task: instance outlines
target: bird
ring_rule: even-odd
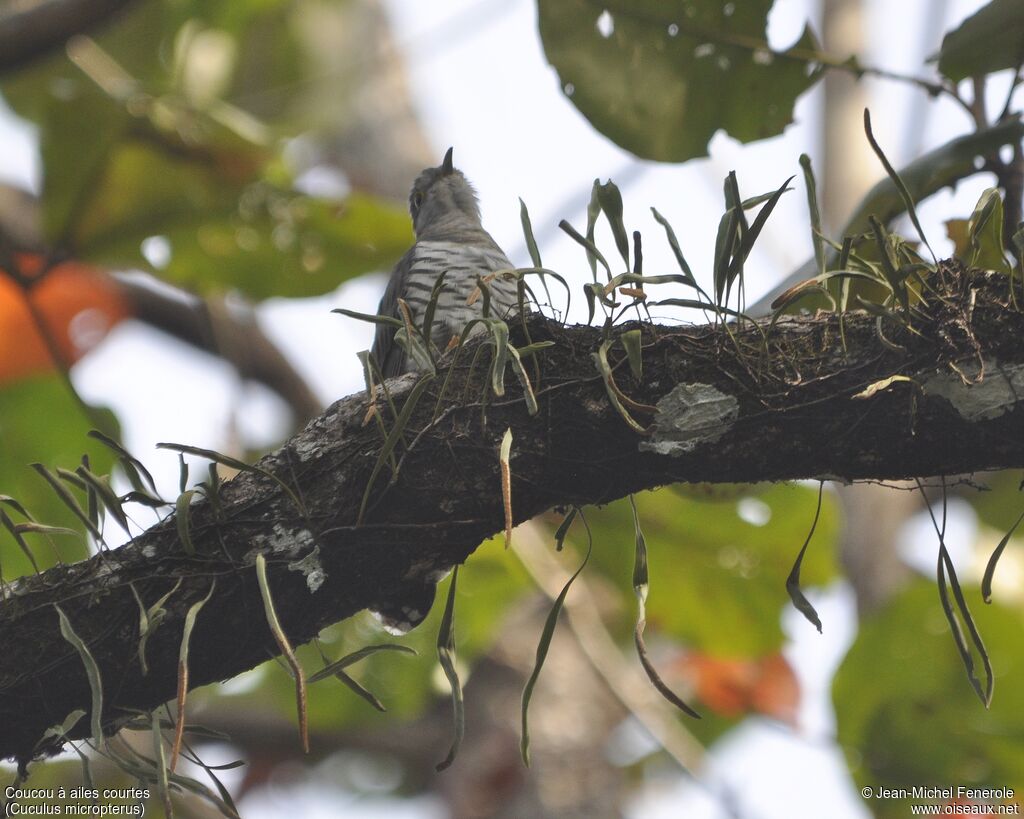
[[[445,276],[439,293],[429,340],[440,352],[447,350],[469,322],[484,315],[484,303],[488,300],[490,315],[506,319],[518,310],[519,298],[514,266],[500,247],[483,227],[476,192],[463,173],[453,165],[453,149],[449,147],[440,166],[423,169],[413,184],[408,203],[417,240],[393,269],[377,314],[403,320],[398,299],[406,303],[414,326],[420,327],[438,277]],[[394,325],[378,324],[371,352],[385,379],[418,369],[416,363],[396,340]],[[480,290],[480,279],[489,292],[489,299],[484,299]]]
[[[407,306],[412,325],[420,328],[437,281],[443,274],[430,331],[430,344],[443,353],[473,320],[484,316],[484,302],[488,303],[490,316],[507,320],[519,310],[519,293],[513,264],[482,225],[477,194],[463,173],[453,165],[453,148],[448,149],[440,166],[424,169],[414,182],[408,199],[416,240],[393,269],[378,309],[378,314],[403,320],[399,299]],[[448,572],[434,572],[427,576],[410,578],[386,597],[368,607],[385,629],[392,634],[405,634],[427,618],[436,594],[436,585]],[[420,366],[395,338],[397,331],[393,324],[378,323],[371,353],[385,379],[420,370]],[[480,287],[486,287],[490,298],[484,299]]]

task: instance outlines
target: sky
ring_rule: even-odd
[[[820,160],[821,87],[799,100],[795,122],[779,137],[744,146],[721,133],[713,139],[709,157],[675,166],[639,160],[595,132],[564,96],[540,46],[533,0],[387,0],[386,7],[407,63],[412,91],[439,162],[447,146],[480,195],[484,224],[516,264],[529,264],[519,220],[519,198],[527,202],[546,266],[566,274],[578,285],[590,276],[582,250],[556,228],[560,218],[582,227],[593,178],[612,179],[622,187],[627,225],[643,231],[646,271],[675,272],[675,265],[648,208],[655,206],[673,225],[692,267],[706,284],[722,202],[721,180],[734,169],[745,195],[771,190],[799,171],[798,158],[803,151]],[[87,399],[113,406],[123,421],[126,445],[149,462],[167,458],[161,480],[172,495],[177,478],[177,461],[152,449],[157,440],[176,440],[229,451],[239,440],[254,448],[281,439],[287,420],[282,403],[265,389],[241,383],[230,367],[128,321],[74,370],[75,384]],[[710,774],[741,796],[744,817],[816,819],[827,796],[831,819],[862,819],[868,815],[828,737],[833,729],[827,686],[853,634],[853,602],[848,590],[837,586],[812,599],[831,629],[823,640],[792,611],[784,624],[794,639],[788,651],[804,685],[803,736],[794,736],[767,722],[752,721],[715,749]],[[258,309],[260,321],[327,403],[361,388],[362,380],[355,352],[370,346],[371,328],[329,313],[336,306],[374,313],[384,281],[384,274],[349,283],[326,297],[297,301],[272,300]],[[919,74],[921,57],[939,44],[934,33],[951,27],[981,5],[980,0],[907,0],[901,3],[866,2],[870,45],[863,61]],[[868,84],[876,135],[895,166],[969,128],[964,114],[947,102],[922,107],[918,91],[871,79]],[[806,260],[812,252],[805,196],[800,187],[782,200],[749,262],[748,287],[752,299]],[[629,815],[646,819],[684,815],[705,819],[724,817],[721,806],[683,777],[669,775],[651,778]],[[39,189],[39,162],[32,131],[0,110],[0,179]],[[940,256],[950,252],[939,220],[954,213],[966,217],[987,181],[979,178],[934,198],[920,210],[926,231]],[[817,26],[811,0],[778,0],[770,16],[771,44],[784,48],[797,38],[808,15]],[[390,817],[438,817],[437,806],[429,802],[388,806]],[[272,799],[262,814],[256,805],[248,815],[278,815]],[[365,815],[382,816],[383,805],[374,804]],[[359,805],[351,805],[345,815],[361,816]],[[306,815],[316,815],[317,798]]]

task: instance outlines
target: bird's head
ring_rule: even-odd
[[[453,148],[449,148],[440,166],[426,169],[417,177],[410,194],[410,210],[416,235],[420,236],[431,227],[450,223],[454,225],[463,224],[467,221],[474,227],[480,227],[480,214],[476,193],[462,172],[454,167],[452,161]]]

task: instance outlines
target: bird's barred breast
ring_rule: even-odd
[[[477,286],[477,276],[484,277],[493,272],[513,269],[513,265],[504,254],[495,248],[455,242],[421,241],[416,245],[411,267],[404,285],[405,298],[411,309],[418,316],[422,315],[430,299],[435,284],[440,274],[446,274],[438,298],[434,317],[450,332],[459,332],[466,323],[483,315],[483,298],[471,298]],[[498,277],[489,282],[492,315],[503,316],[517,305],[518,297],[515,281],[510,278]]]

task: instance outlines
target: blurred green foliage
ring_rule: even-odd
[[[305,93],[317,75],[317,65],[305,51],[300,22],[314,4],[310,2],[163,2],[148,0],[135,4],[97,37],[72,39],[66,51],[3,79],[0,91],[15,111],[38,127],[44,171],[42,193],[44,234],[59,249],[115,267],[137,267],[200,292],[235,289],[252,298],[309,296],[328,292],[353,276],[391,266],[413,238],[404,209],[363,194],[330,201],[297,192],[284,154],[288,140],[307,129]],[[162,236],[170,250],[169,260],[155,265],[141,252],[144,240]]]
[[[61,379],[55,375],[35,377],[4,386],[0,391],[0,494],[14,496],[37,521],[50,525],[81,529],[81,525],[39,474],[27,466],[37,461],[54,472],[58,467],[73,470],[81,463],[82,456],[88,454],[92,472],[100,474],[110,473],[114,459],[111,451],[86,436],[93,424],[85,417]],[[71,563],[87,556],[85,534],[77,538],[65,535],[52,536],[53,549],[41,535],[26,535],[41,570],[61,560]],[[31,564],[6,531],[0,528],[0,576],[7,581],[32,571]],[[113,414],[105,410],[94,409],[95,417],[105,421],[108,429],[116,429],[117,424]],[[24,521],[22,517],[9,507],[4,508],[16,524]],[[84,494],[72,489],[84,507],[86,503]]]
[[[983,605],[978,589],[965,587],[967,599],[993,662],[996,675],[995,696],[990,710],[981,707],[965,678],[962,664],[953,647],[933,580],[919,578],[876,614],[862,620],[858,636],[834,678],[833,691],[837,722],[837,739],[846,754],[856,783],[873,787],[956,786],[1013,787],[1019,794],[1024,787],[1024,687],[1019,684],[1024,671],[1024,644],[1019,640],[1024,621],[1019,603]],[[908,816],[907,800],[873,800],[869,808],[881,818]]]
[[[720,128],[742,143],[777,135],[792,121],[795,101],[819,76],[806,59],[790,59],[793,53],[813,54],[818,46],[809,25],[788,52],[778,53],[768,48],[766,30],[772,0],[744,0],[735,3],[718,0],[633,0],[627,3],[609,3],[602,0],[538,0],[539,30],[547,58],[558,71],[564,93],[597,130],[641,158],[678,162],[707,154],[707,144]]]
[[[1019,67],[1022,59],[1021,32],[1024,28],[1024,5],[1017,0],[992,0],[955,29],[944,36],[939,53],[931,59],[938,59],[938,70],[952,80],[956,81],[1005,69],[1015,69]]]

